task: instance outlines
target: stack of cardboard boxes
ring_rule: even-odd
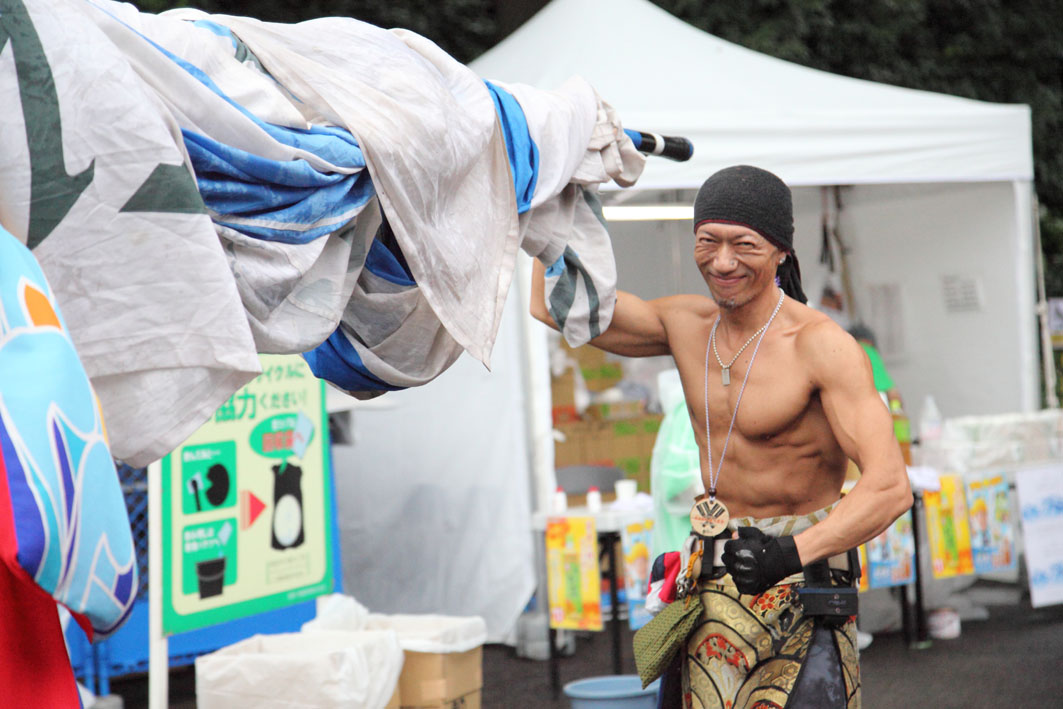
[[[464,652],[446,653],[431,653],[406,651],[402,670],[393,700],[395,707],[425,709],[480,709],[483,680],[482,669],[482,646]]]
[[[650,460],[662,416],[645,413],[642,401],[633,400],[612,400],[608,403],[591,403],[581,414],[576,405],[577,370],[591,396],[617,385],[623,378],[623,368],[620,361],[610,359],[602,350],[589,346],[572,349],[563,344],[572,365],[552,379],[553,424],[560,435],[555,443],[555,468],[561,468],[574,465],[606,465],[618,467],[630,478],[636,480],[640,491],[650,492]]]

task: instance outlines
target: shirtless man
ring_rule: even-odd
[[[727,509],[727,530],[709,525],[697,588],[705,608],[700,628],[691,636],[683,669],[683,701],[686,707],[721,706],[804,706],[800,697],[813,693],[807,707],[860,706],[854,621],[830,625],[807,615],[797,593],[805,584],[801,568],[829,559],[837,583],[851,549],[881,533],[911,505],[912,497],[890,415],[874,389],[869,360],[855,340],[825,315],[806,306],[792,244],[792,203],[789,189],[774,174],[747,165],[724,169],[707,179],[695,200],[694,257],[712,295],[679,295],[648,301],[619,291],[611,325],[590,344],[624,356],[672,355],[678,368],[701,456],[701,471],[706,490]],[[532,315],[556,328],[544,301],[543,266],[534,264]],[[814,668],[800,672],[814,645],[828,647],[833,633],[834,647],[817,683]],[[839,500],[849,457],[861,468],[861,478],[849,494]],[[852,572],[842,582],[853,583]]]

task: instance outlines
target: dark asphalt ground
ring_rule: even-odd
[[[900,633],[877,634],[872,645],[861,654],[864,709],[903,709],[922,708],[947,709],[1003,707],[1063,707],[1063,605],[1033,610],[1025,599],[1017,604],[989,607],[989,619],[963,622],[961,636],[954,640],[934,640],[928,649],[910,649]],[[568,700],[551,698],[547,663],[518,658],[511,647],[490,644],[484,648],[482,707],[486,709],[569,709]],[[607,632],[579,636],[575,655],[560,660],[561,683],[612,672],[611,640]],[[194,672],[189,668],[172,672],[170,693],[172,709],[194,709]],[[126,709],[146,707],[147,677],[116,678],[111,690],[123,696]],[[624,629],[623,662],[625,672],[634,673],[630,632]]]

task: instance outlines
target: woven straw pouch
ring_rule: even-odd
[[[638,672],[644,688],[660,676],[668,666],[678,650],[682,647],[697,624],[702,610],[700,595],[695,591],[684,599],[674,601],[635,633],[633,643],[634,656]]]

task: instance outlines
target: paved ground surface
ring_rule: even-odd
[[[948,709],[1012,706],[1063,707],[1063,606],[1033,610],[1025,599],[1017,604],[989,606],[989,619],[965,622],[958,640],[934,641],[928,649],[909,649],[900,633],[878,634],[870,648],[862,652],[863,704],[866,709],[910,709],[916,707]],[[484,709],[569,709],[568,700],[552,698],[546,663],[518,658],[510,647],[495,645],[484,647]],[[561,683],[612,672],[611,642],[607,633],[579,637],[575,654],[560,660]],[[171,678],[171,708],[194,709],[194,673],[189,669],[175,671]],[[144,676],[115,680],[112,691],[123,695],[125,707],[135,709],[146,706],[147,687]],[[629,632],[624,632],[623,663],[625,672],[634,673]]]

